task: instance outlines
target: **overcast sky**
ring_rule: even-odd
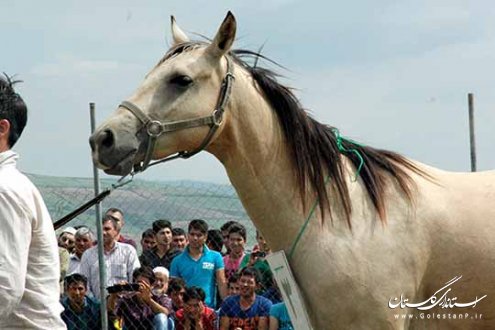
[[[338,127],[344,135],[369,145],[393,150],[425,163],[448,170],[470,171],[468,128],[467,92],[475,93],[478,169],[495,169],[495,4],[491,1],[420,1],[383,0],[365,1],[252,0],[248,1],[149,1],[109,0],[61,1],[0,0],[0,70],[25,81],[17,87],[30,108],[29,121],[25,132],[15,149],[21,154],[20,169],[30,173],[61,176],[92,177],[92,167],[88,139],[90,127],[88,102],[96,102],[98,123],[107,117],[138,85],[148,71],[167,51],[170,39],[169,17],[173,14],[184,31],[213,36],[228,10],[233,11],[238,23],[236,47],[256,50],[265,43],[263,53],[291,70],[279,72],[288,78],[284,82],[298,89],[297,96],[318,120]],[[186,161],[181,160],[149,170],[139,177],[152,180],[189,179],[225,183],[228,179],[220,163],[211,155],[203,154]]]

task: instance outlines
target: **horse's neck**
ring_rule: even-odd
[[[304,220],[306,215],[302,208],[302,204],[289,154],[278,119],[275,113],[253,87],[249,77],[237,74],[230,105],[226,118],[226,122],[219,137],[209,149],[225,166],[229,177],[239,196],[248,214],[275,250],[287,248],[294,239]]]

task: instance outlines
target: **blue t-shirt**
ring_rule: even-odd
[[[179,277],[185,280],[187,287],[194,286],[200,287],[205,291],[206,297],[205,301],[206,305],[212,308],[216,308],[216,272],[219,270],[224,269],[223,259],[220,253],[209,249],[208,249],[206,245],[203,248],[203,253],[199,259],[195,260],[190,257],[188,247],[180,254],[175,257],[172,262],[170,272],[170,277]]]
[[[294,328],[291,322],[285,303],[281,302],[283,303],[278,303],[273,305],[270,310],[270,316],[271,316],[277,319],[279,323],[279,325],[278,329],[281,330],[294,330]]]
[[[242,310],[240,304],[240,295],[234,295],[225,299],[221,306],[219,317],[229,317],[230,324],[229,327],[231,329],[240,328],[244,330],[253,330],[258,329],[259,317],[269,317],[270,309],[272,305],[271,301],[264,297],[257,295],[252,305],[246,310]]]

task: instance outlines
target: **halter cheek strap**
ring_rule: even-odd
[[[178,158],[189,158],[203,150],[207,147],[221,123],[222,123],[226,104],[230,96],[234,76],[231,71],[232,66],[230,58],[226,57],[227,61],[227,72],[222,82],[217,104],[211,115],[194,119],[190,119],[167,122],[163,123],[153,119],[145,113],[137,106],[131,102],[127,101],[123,101],[119,106],[128,110],[138,118],[143,123],[141,127],[145,129],[148,136],[148,141],[146,153],[144,161],[134,166],[134,173],[141,172],[151,166]],[[166,133],[201,126],[208,126],[211,128],[200,145],[192,151],[181,151],[176,154],[151,163],[151,160],[157,139],[164,133]]]

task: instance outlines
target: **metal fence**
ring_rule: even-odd
[[[116,190],[103,201],[102,211],[111,207],[120,208],[124,213],[126,223],[121,233],[137,242],[137,254],[141,256],[142,250],[140,242],[142,233],[151,227],[153,221],[160,219],[170,220],[174,228],[182,228],[187,232],[188,223],[193,219],[204,219],[211,229],[219,229],[227,221],[235,221],[246,227],[247,239],[244,246],[246,254],[243,265],[254,266],[260,276],[258,284],[255,289],[258,296],[267,297],[253,311],[253,315],[245,319],[238,317],[239,301],[231,298],[210,306],[212,309],[201,308],[204,315],[195,319],[194,315],[198,316],[201,295],[197,295],[200,290],[180,285],[180,280],[169,284],[168,296],[153,295],[154,301],[170,309],[169,320],[161,319],[164,315],[152,308],[142,315],[140,308],[146,305],[131,291],[123,291],[113,298],[116,301],[107,301],[109,313],[109,329],[154,329],[161,322],[170,328],[183,329],[217,329],[220,324],[220,316],[229,319],[229,328],[252,329],[256,323],[268,317],[271,304],[280,302],[281,299],[266,261],[262,255],[249,253],[258,245],[256,238],[256,229],[246,214],[233,188],[229,185],[215,184],[189,181],[153,182],[136,180],[129,184]],[[34,175],[28,175],[41,192],[54,221],[62,217],[94,196],[92,179],[49,177]],[[69,329],[94,328],[94,324],[99,322],[99,315],[96,311],[100,308],[97,299],[86,298],[88,311],[82,314],[73,313],[66,321]],[[96,233],[95,218],[95,211],[92,207],[65,226],[87,226]],[[248,285],[245,275],[241,278],[234,276],[235,280],[229,283],[230,294],[238,294],[239,286]],[[102,179],[102,188],[108,187],[115,181]],[[62,298],[67,306],[70,302],[67,290]],[[184,291],[189,300],[185,303],[180,299]],[[84,318],[93,322],[85,323]]]

